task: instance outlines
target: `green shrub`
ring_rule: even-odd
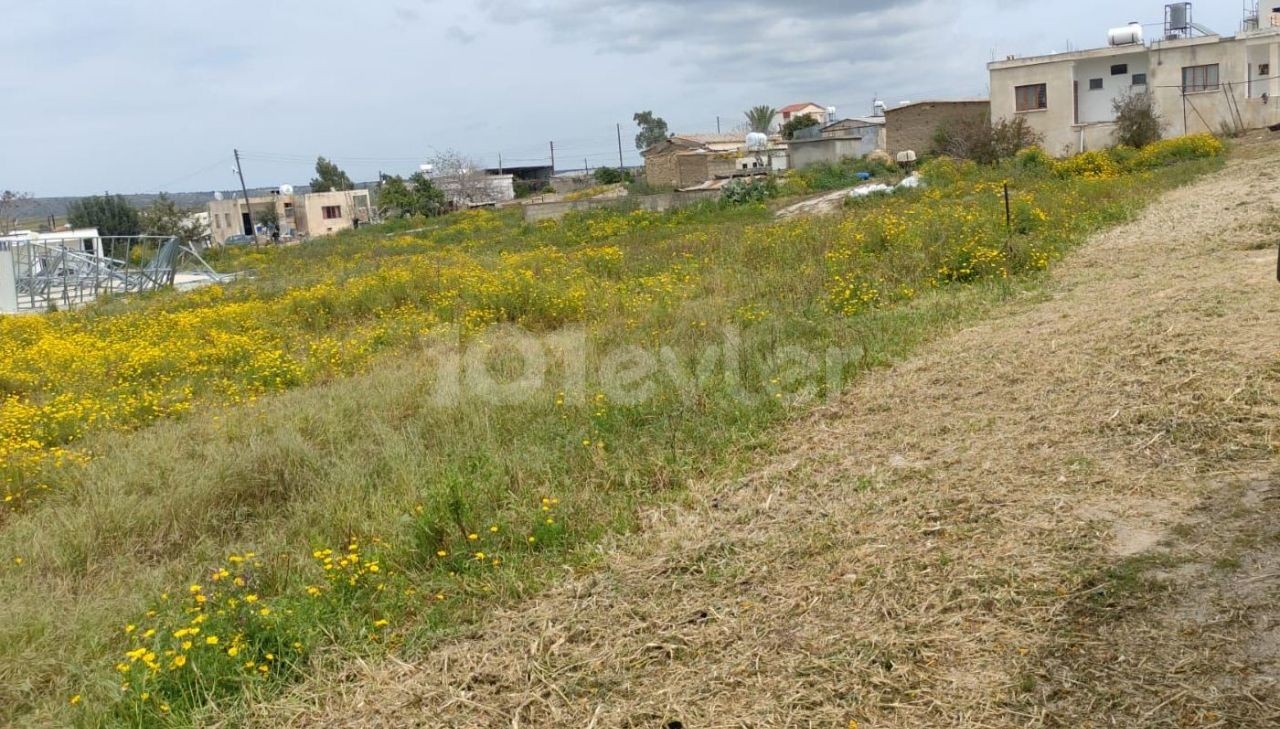
[[[1018,169],[1025,171],[1031,171],[1035,172],[1052,170],[1054,163],[1054,159],[1038,146],[1032,146],[1019,151],[1014,160]]]
[[[844,158],[838,162],[830,163],[820,163],[789,171],[784,178],[781,193],[789,195],[838,189],[860,184],[859,173],[868,173],[873,177],[882,177],[897,171],[897,166],[863,158]]]
[[[1141,148],[1160,140],[1164,124],[1155,108],[1153,96],[1146,92],[1136,92],[1130,91],[1113,101],[1113,110],[1115,114],[1115,139],[1118,145],[1133,148]]]
[[[623,183],[632,181],[632,176],[630,172],[620,168],[602,167],[596,169],[593,173],[594,180],[602,185],[607,185]]]
[[[724,186],[722,200],[729,205],[744,205],[761,203],[778,195],[778,186],[772,177],[758,177],[748,180],[735,180]]]
[[[1003,119],[992,124],[989,115],[983,114],[964,119],[951,121],[940,126],[935,132],[933,143],[936,151],[947,156],[971,160],[983,164],[994,164],[1001,160],[1014,157],[1020,150],[1040,145],[1043,137],[1029,126],[1025,118]]]

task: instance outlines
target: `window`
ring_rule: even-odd
[[[1269,63],[1258,64],[1258,76],[1266,77],[1270,75],[1270,70]]]
[[[1089,80],[1089,90],[1102,90],[1104,87],[1103,78],[1095,78]]]
[[[1143,73],[1137,73],[1132,76],[1132,85],[1137,86],[1147,86],[1147,74]]]
[[[1183,93],[1189,93],[1207,91],[1217,91],[1219,87],[1219,64],[1183,67]]]
[[[340,206],[335,205],[333,206],[323,206],[322,210],[323,218],[326,220],[331,220],[340,218],[342,214]]]
[[[231,227],[230,218],[230,213],[224,213],[224,227],[229,228]]]
[[[1015,87],[1015,105],[1016,112],[1047,109],[1047,84],[1034,84]]]
[[[1124,75],[1128,74],[1128,68],[1127,64],[1117,64],[1111,66],[1110,70],[1111,76]]]
[[[221,220],[215,213],[212,217],[215,229],[221,229]]]

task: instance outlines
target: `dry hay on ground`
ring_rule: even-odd
[[[1275,523],[1250,514],[1274,513],[1278,354],[1274,332],[1280,308],[1272,254],[1224,244],[1218,231],[1280,203],[1280,192],[1252,182],[1280,153],[1272,144],[1193,186],[1171,192],[1131,224],[1099,236],[1061,265],[1047,298],[1017,302],[999,317],[938,342],[906,364],[865,377],[839,401],[789,428],[780,448],[741,482],[700,486],[696,504],[652,514],[648,529],[608,548],[603,569],[575,577],[529,603],[501,612],[413,663],[352,664],[340,675],[322,676],[255,714],[262,725],[591,727],[944,726],[1270,726],[1280,714],[1275,669]],[[1228,546],[1239,569],[1220,562]]]

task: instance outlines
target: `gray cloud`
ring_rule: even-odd
[[[730,129],[751,104],[810,101],[837,106],[844,115],[868,111],[875,93],[887,101],[985,94],[987,60],[1010,53],[1029,54],[1103,44],[1108,25],[1161,20],[1161,2],[1117,3],[1113,0],[1077,0],[1070,11],[1030,0],[900,0],[395,0],[356,8],[347,0],[229,0],[216,6],[148,0],[104,4],[99,0],[60,0],[56,3],[8,3],[3,17],[8,40],[0,46],[0,97],[11,113],[0,126],[0,186],[44,194],[153,190],[175,178],[193,190],[235,185],[225,161],[233,147],[260,153],[249,167],[252,185],[307,181],[316,154],[340,160],[352,175],[369,180],[380,171],[408,173],[434,148],[454,147],[490,163],[546,160],[550,139],[564,160],[616,161],[615,122],[629,135],[633,111],[652,108],[683,133],[715,130],[718,118]],[[1238,21],[1238,6],[1205,4],[1196,11],[1202,22],[1226,32]],[[249,13],[260,33],[213,33],[219,22]],[[313,63],[307,48],[341,48],[343,62]],[[455,69],[461,45],[465,44],[465,73],[423,73],[422,69]],[[484,108],[484,125],[451,110]],[[627,162],[639,162],[628,144]]]
[[[557,38],[586,40],[602,51],[635,54],[676,52],[689,61],[691,75],[736,71],[754,74],[753,78],[778,78],[802,69],[810,72],[827,73],[873,59],[893,48],[904,49],[924,42],[933,31],[923,19],[941,16],[947,5],[936,0],[890,1],[794,0],[782,4],[774,0],[560,0],[482,0],[481,7],[494,21],[512,23],[541,22]]]
[[[478,35],[467,31],[460,26],[455,24],[447,27],[445,31],[445,36],[449,39],[465,45],[468,45],[476,41]]]
[[[598,53],[637,57],[651,55],[678,59],[681,67],[679,82],[690,85],[732,85],[773,89],[785,98],[770,99],[774,103],[803,100],[792,96],[815,96],[819,102],[864,99],[869,111],[870,96],[878,90],[891,95],[938,95],[943,90],[956,89],[948,95],[972,95],[980,91],[974,81],[984,76],[983,63],[988,60],[980,45],[956,43],[964,33],[961,16],[966,10],[940,0],[792,0],[783,3],[776,0],[481,0],[480,9],[494,22],[540,27],[558,40],[590,43]],[[960,46],[954,54],[940,47],[946,41]],[[1023,5],[1026,0],[1001,0],[1002,5]]]
[[[396,6],[393,11],[395,16],[399,21],[407,23],[414,23],[421,19],[419,11],[413,8],[402,6]]]

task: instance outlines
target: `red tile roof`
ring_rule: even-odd
[[[780,109],[780,113],[793,113],[809,107],[813,107],[824,108],[813,102],[806,102],[804,103],[791,104]]]

